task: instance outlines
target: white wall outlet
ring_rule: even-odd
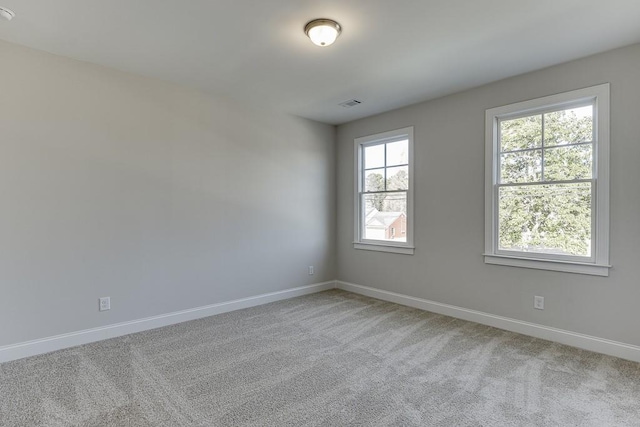
[[[99,311],[105,311],[110,310],[110,297],[101,297],[103,298],[99,298]]]
[[[540,296],[534,296],[534,308],[540,310],[544,310],[544,297]]]
[[[308,274],[310,275],[314,275],[314,266],[309,266],[308,269]]]

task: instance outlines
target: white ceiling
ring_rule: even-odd
[[[266,0],[0,0],[0,5],[14,10],[18,16],[11,22],[0,21],[0,38],[53,53],[183,84],[246,103],[272,108],[327,123],[338,124],[613,48],[640,42],[640,0]],[[304,24],[314,18],[333,18],[343,26],[343,34],[332,47],[322,48],[313,45],[303,33]],[[337,104],[353,98],[363,101],[361,105],[346,109]]]

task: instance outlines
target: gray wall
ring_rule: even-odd
[[[640,106],[640,44],[340,126],[334,153],[334,127],[243,106],[174,85],[47,54],[0,41],[0,326],[0,346],[338,278],[342,280],[550,326],[640,345],[639,311],[640,283],[640,132],[636,131]],[[611,259],[614,266],[608,278],[486,265],[482,261],[483,242],[484,110],[492,107],[610,81],[612,93]],[[353,138],[411,125],[415,127],[416,175],[416,254],[411,256],[353,250]],[[112,311],[98,313],[97,297],[112,296]],[[532,310],[533,294],[546,296],[544,312]],[[307,265],[316,266],[316,276],[307,276]],[[333,250],[337,248],[337,273]]]
[[[335,127],[296,118],[246,108],[184,88],[0,42],[0,346],[25,341],[334,279],[335,193]],[[112,311],[98,313],[99,296],[112,296]],[[308,264],[316,267],[315,277],[307,274]]]
[[[640,77],[640,45],[635,45],[495,83],[454,95],[338,126],[338,222],[337,229],[338,279],[345,281],[604,338],[640,345],[640,172]],[[484,112],[489,108],[606,82],[611,82],[611,258],[614,267],[607,278],[484,264],[482,255],[484,244]],[[415,126],[415,256],[353,250],[353,138],[407,126]],[[533,295],[545,296],[545,311],[533,310]]]

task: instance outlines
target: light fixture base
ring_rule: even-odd
[[[328,46],[334,43],[334,42],[341,33],[342,29],[341,25],[337,22],[330,19],[323,18],[321,19],[316,19],[309,22],[305,25],[304,32],[311,40],[315,44],[322,47]]]
[[[8,21],[10,21],[15,17],[15,13],[11,10],[3,7],[0,7],[0,17]]]

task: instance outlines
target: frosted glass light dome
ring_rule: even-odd
[[[8,21],[10,21],[15,17],[15,13],[11,10],[3,7],[0,7],[0,17]]]
[[[335,21],[327,19],[319,19],[309,22],[305,27],[305,32],[314,44],[323,47],[333,44],[341,32],[341,26]]]

